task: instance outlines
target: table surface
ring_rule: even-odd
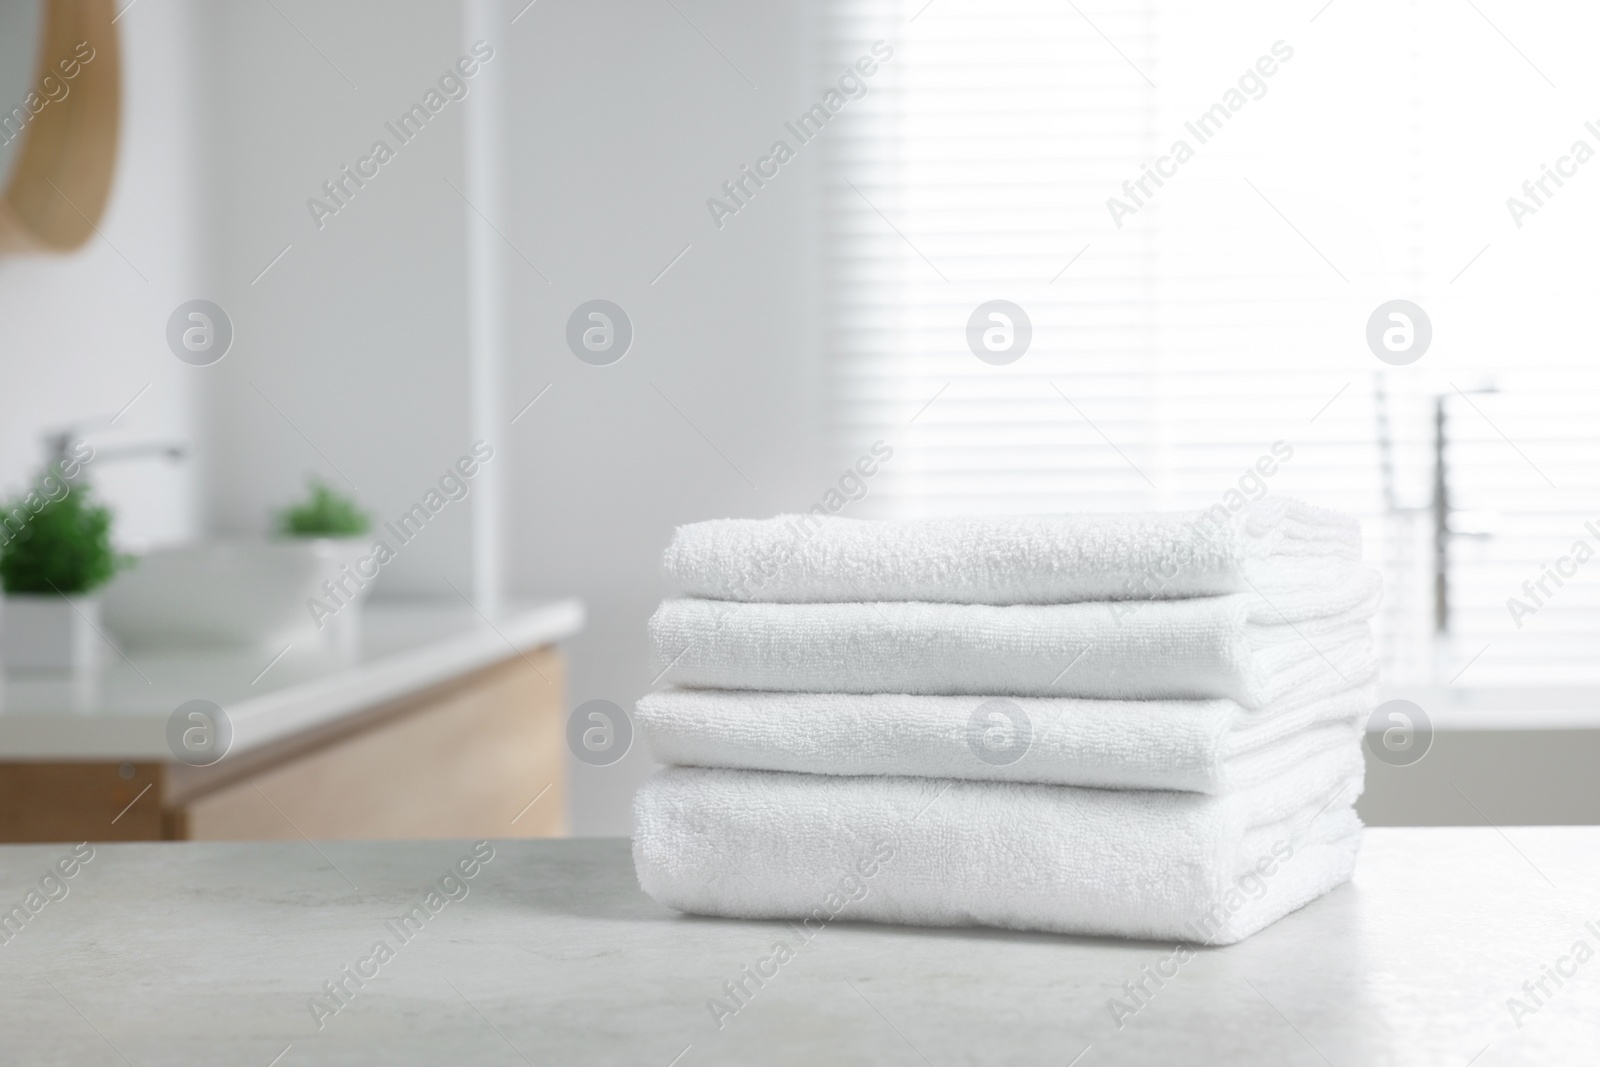
[[[584,624],[584,607],[578,600],[516,604],[491,621],[460,602],[371,602],[364,607],[359,646],[348,650],[310,644],[279,650],[201,650],[107,656],[102,670],[81,677],[13,674],[0,679],[0,759],[71,760],[171,760],[167,723],[177,706],[194,699],[211,700],[225,711],[234,732],[230,752],[241,752],[455,678],[516,655],[573,636]]]
[[[1600,827],[1371,829],[1354,881],[1237,946],[1199,950],[1118,1028],[1107,1002],[1172,954],[1173,945],[966,929],[924,929],[835,922],[804,944],[789,925],[681,917],[640,893],[623,839],[492,842],[493,857],[428,911],[427,893],[474,846],[466,841],[103,845],[0,949],[0,1063],[95,1065],[618,1064],[688,1067],[705,1064],[1101,1065],[1105,1064],[1450,1065],[1593,1063],[1600,1046],[1600,957],[1576,962],[1575,941],[1600,949]],[[0,847],[0,908],[21,904],[68,845]],[[707,1003],[784,940],[796,951],[738,1010],[717,1020]],[[1549,967],[1571,973],[1535,1004],[1521,988]],[[310,999],[339,978],[349,992],[315,1012]],[[398,917],[419,905],[427,918],[397,929]],[[1535,1009],[1513,1018],[1508,997]]]

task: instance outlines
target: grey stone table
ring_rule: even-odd
[[[1600,827],[1371,830],[1355,881],[1240,945],[1173,957],[1173,945],[974,930],[936,930],[833,923],[804,944],[788,925],[678,917],[639,892],[623,840],[468,842],[150,844],[83,847],[14,845],[0,849],[0,908],[13,910],[0,933],[0,1064],[155,1065],[456,1064],[625,1064],[658,1067],[718,1064],[1058,1065],[1144,1064],[1411,1065],[1595,1064],[1600,1056]],[[760,987],[747,976],[781,939],[796,949]],[[746,993],[730,999],[728,982],[743,982]]]

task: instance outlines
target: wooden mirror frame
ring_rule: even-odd
[[[46,0],[39,55],[29,92],[48,100],[24,126],[10,178],[0,198],[0,252],[65,252],[78,248],[94,233],[109,198],[120,133],[121,91],[120,52],[113,0]],[[41,89],[47,76],[69,88],[61,99],[49,99]],[[9,117],[15,107],[27,108],[26,101],[0,101],[0,120]],[[94,51],[88,63],[74,58],[81,41]],[[66,80],[59,64],[78,61],[78,74]]]

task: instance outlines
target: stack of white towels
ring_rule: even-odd
[[[649,624],[668,687],[638,703],[639,728],[655,759],[668,764],[639,790],[634,857],[643,889],[682,912],[745,918],[970,925],[1227,944],[1245,937],[1349,879],[1359,846],[1363,723],[1375,702],[1376,664],[1369,624],[1381,593],[1377,572],[1360,565],[1360,528],[1351,517],[1271,496],[1231,511],[1121,515],[1097,514],[879,522],[809,516],[706,522],[679,528],[664,558],[668,577],[686,596],[664,602]]]

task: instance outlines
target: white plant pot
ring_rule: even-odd
[[[100,666],[104,641],[100,635],[101,600],[98,595],[63,596],[58,594],[6,595],[0,615],[0,653],[7,671],[92,672]]]
[[[328,646],[341,653],[352,654],[360,648],[362,628],[361,623],[364,603],[370,595],[372,582],[376,580],[376,575],[364,579],[357,573],[359,560],[370,554],[373,538],[363,535],[344,538],[307,538],[304,542],[315,551],[323,563],[325,579],[335,583],[342,604],[319,587],[318,594],[325,604],[336,610],[336,614],[324,620],[319,633]],[[349,574],[355,574],[360,586],[350,578]]]

